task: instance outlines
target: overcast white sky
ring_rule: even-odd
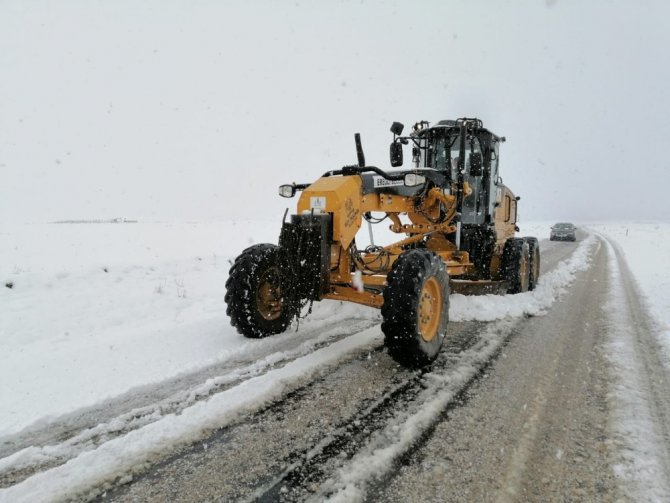
[[[312,181],[325,171],[355,162],[353,133],[361,132],[368,164],[388,168],[389,125],[396,119],[410,126],[414,121],[477,116],[495,133],[508,137],[500,158],[503,179],[521,199],[521,219],[670,219],[669,125],[670,99],[670,3],[661,1],[370,1],[342,2],[266,1],[0,1],[0,220],[45,221],[69,218],[127,217],[148,220],[193,220],[217,218],[281,218],[283,207],[296,205],[275,195],[279,183]]]

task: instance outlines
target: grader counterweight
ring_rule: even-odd
[[[284,331],[307,303],[327,299],[353,302],[381,309],[386,346],[393,359],[405,365],[415,367],[427,364],[436,357],[447,332],[450,285],[450,278],[473,282],[499,282],[510,294],[535,289],[539,275],[540,256],[537,238],[515,238],[518,198],[503,184],[499,174],[499,145],[506,140],[488,131],[478,118],[439,121],[434,127],[424,121],[415,124],[410,136],[402,136],[403,126],[397,122],[392,125],[393,141],[390,148],[391,167],[398,168],[403,165],[403,145],[412,144],[412,168],[385,170],[366,165],[359,134],[355,135],[358,164],[327,172],[312,184],[294,184],[280,186],[280,196],[291,197],[300,192],[296,213],[283,223],[278,246],[267,244],[253,246],[243,251],[231,268],[226,287],[227,312],[238,331],[248,337],[262,337]],[[356,236],[365,220],[375,224],[388,218],[390,230],[400,236],[398,240],[384,246],[372,246],[360,251],[356,245]]]

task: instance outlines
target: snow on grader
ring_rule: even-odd
[[[385,347],[396,361],[408,367],[421,367],[435,359],[447,334],[450,280],[501,285],[511,294],[534,289],[539,276],[540,256],[537,238],[515,238],[518,199],[502,182],[499,172],[499,145],[506,140],[484,128],[481,120],[472,118],[440,121],[432,127],[425,120],[415,124],[410,136],[402,136],[403,125],[396,122],[391,127],[390,163],[394,169],[403,165],[403,145],[412,144],[412,168],[385,170],[366,165],[359,134],[355,135],[358,164],[327,172],[314,183],[283,185],[278,189],[281,196],[290,198],[300,191],[296,213],[283,223],[278,244],[258,244],[244,250],[230,269],[225,300],[232,325],[245,337],[257,338],[284,332],[307,304],[325,299],[353,302],[381,309]],[[355,238],[364,221],[371,225],[388,219],[391,231],[399,235],[398,241],[382,246],[372,245],[362,250],[357,248]]]

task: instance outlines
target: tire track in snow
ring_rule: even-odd
[[[312,487],[326,483],[326,488],[316,495],[317,502],[332,494],[332,489],[328,485],[332,472],[338,470],[344,460],[351,460],[358,454],[371,435],[383,436],[386,430],[406,422],[411,413],[425,407],[433,409],[427,398],[437,392],[442,385],[448,382],[451,390],[449,406],[466,403],[466,395],[469,384],[485,373],[487,366],[504,345],[517,321],[508,320],[491,325],[480,322],[469,322],[456,338],[452,338],[432,365],[413,374],[384,393],[378,400],[352,417],[346,419],[327,437],[313,447],[293,454],[291,463],[282,473],[250,496],[249,501],[268,502],[281,500],[290,501],[300,501],[312,496]],[[442,372],[446,374],[446,379],[436,377]],[[429,426],[422,434],[427,435],[431,431]],[[371,469],[368,464],[362,471]]]
[[[66,432],[59,432],[58,438],[53,437],[39,445],[33,444],[19,449],[0,459],[0,488],[15,484],[40,471],[60,465],[84,452],[94,449],[108,441],[121,436],[159,420],[169,414],[178,414],[186,408],[239,384],[248,379],[259,376],[273,369],[280,368],[292,361],[366,329],[377,324],[377,320],[360,319],[354,320],[343,330],[339,322],[333,322],[319,329],[322,333],[317,337],[305,341],[295,348],[272,353],[244,366],[234,368],[228,372],[207,378],[205,381],[175,393],[163,400],[130,410],[93,426],[74,428]]]

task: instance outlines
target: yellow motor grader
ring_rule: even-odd
[[[462,118],[455,120],[443,120],[432,126],[426,121],[415,123],[409,136],[402,136],[404,126],[396,121],[392,124],[393,141],[390,148],[391,171],[366,165],[359,134],[355,135],[358,164],[327,172],[313,183],[283,185],[278,189],[281,196],[292,197],[301,192],[295,213],[287,222],[285,214],[278,245],[258,244],[244,250],[230,269],[225,300],[232,325],[244,336],[256,338],[284,332],[308,303],[325,299],[353,302],[381,309],[386,346],[391,356],[401,364],[412,367],[425,365],[435,359],[447,333],[450,286],[450,278],[477,283],[498,282],[511,294],[534,289],[539,276],[540,256],[537,238],[515,238],[518,199],[502,182],[499,172],[499,145],[506,140],[484,128],[481,119]],[[369,226],[388,219],[390,230],[399,235],[397,242],[358,249],[355,237],[366,220]],[[403,145],[412,145],[412,168],[403,169]]]

